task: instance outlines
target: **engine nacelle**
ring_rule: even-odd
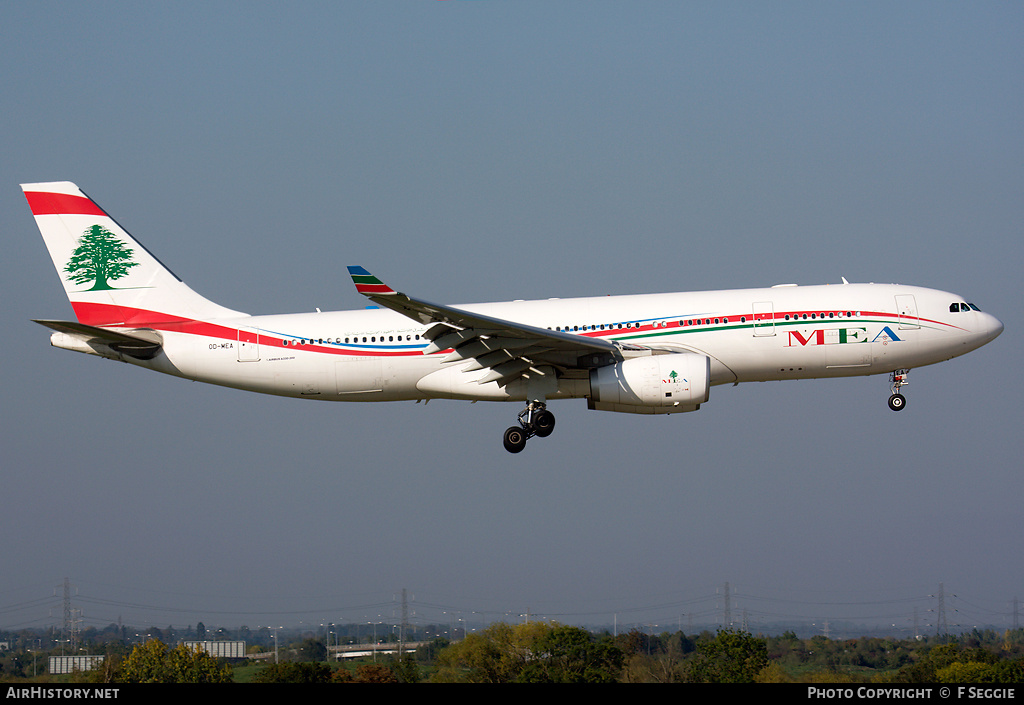
[[[634,358],[612,365],[590,370],[590,409],[632,413],[675,413],[695,410],[709,398],[710,382],[710,358],[696,353],[675,353]]]

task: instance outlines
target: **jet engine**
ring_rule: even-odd
[[[673,353],[633,358],[608,366],[592,369],[590,373],[591,394],[588,403],[590,409],[628,413],[659,414],[678,413],[697,410],[709,398],[710,380],[710,357],[694,353]]]

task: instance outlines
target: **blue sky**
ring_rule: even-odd
[[[860,621],[909,627],[916,608],[925,632],[942,583],[949,623],[1009,625],[1010,602],[1024,593],[1020,347],[1023,202],[1024,10],[1018,3],[776,3],[474,2],[418,0],[386,3],[5,3],[0,10],[0,105],[8,138],[0,142],[0,220],[9,250],[4,278],[0,513],[8,538],[0,549],[0,628],[47,625],[61,618],[52,591],[70,577],[87,624],[290,624],[391,618],[400,589],[408,588],[417,621],[535,614],[589,623],[714,624],[729,582],[734,615],[746,610],[751,628],[779,619]],[[74,180],[197,291],[226,306],[256,314],[361,307],[344,267],[360,263],[396,287],[431,300],[461,302],[849,281],[901,282],[955,291],[1001,318],[1007,329],[996,342],[963,358],[912,372],[905,412],[888,412],[886,377],[717,387],[699,413],[655,419],[588,412],[582,402],[560,403],[557,434],[516,457],[501,450],[500,437],[519,405],[446,403],[366,405],[316,404],[203,386],[56,349],[32,319],[72,315],[18,186],[19,182]]]

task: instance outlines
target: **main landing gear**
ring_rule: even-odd
[[[901,369],[891,372],[890,377],[892,395],[888,399],[889,408],[894,411],[900,411],[905,407],[906,401],[905,397],[900,393],[900,389],[905,385],[909,383],[907,379],[909,373],[909,369]]]
[[[503,440],[505,449],[511,453],[519,453],[524,449],[527,441],[531,436],[546,437],[553,432],[555,424],[554,414],[546,409],[546,404],[542,402],[530,402],[524,410],[518,415],[519,426],[512,426],[505,431]]]

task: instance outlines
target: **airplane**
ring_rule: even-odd
[[[347,267],[356,290],[371,303],[361,310],[254,316],[223,307],[194,292],[72,182],[21,184],[77,320],[36,320],[51,330],[51,346],[120,361],[186,379],[279,396],[336,401],[464,400],[524,402],[516,424],[504,431],[503,445],[510,453],[522,452],[529,438],[550,436],[556,423],[548,401],[585,398],[589,409],[634,414],[669,414],[695,411],[708,402],[712,386],[758,381],[844,377],[890,374],[890,410],[903,410],[909,370],[961,356],[997,338],[1004,324],[960,295],[926,288],[891,284],[778,285],[764,288],[678,293],[660,293],[454,305],[435,304],[394,290],[361,266]]]

